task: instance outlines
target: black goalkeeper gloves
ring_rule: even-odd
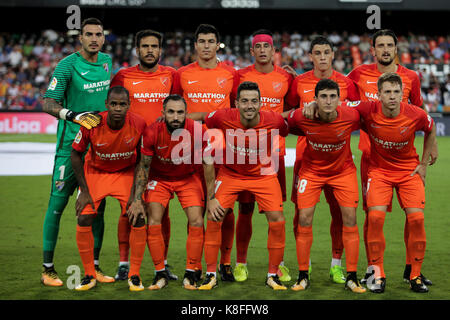
[[[69,110],[68,111],[65,115],[65,120],[67,120],[78,124],[88,129],[92,129],[93,128],[100,124],[102,118],[98,113],[97,111],[93,112],[76,112]]]

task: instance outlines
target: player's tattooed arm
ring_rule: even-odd
[[[90,194],[88,186],[85,177],[84,173],[83,164],[82,153],[72,149],[71,156],[71,161],[73,170],[77,181],[80,188],[80,192],[77,198],[75,207],[76,209],[76,215],[78,216],[81,212],[87,205],[91,205],[91,206],[95,211],[94,203]]]
[[[59,118],[59,114],[60,112],[63,108],[55,99],[49,98],[45,98],[44,100],[43,107],[43,111],[57,118]]]
[[[136,169],[134,183],[134,198],[129,207],[127,213],[129,220],[132,225],[135,225],[138,219],[145,217],[145,210],[142,201],[142,196],[145,190],[148,180],[149,171],[152,159],[152,156],[147,156],[141,153],[141,157]]]

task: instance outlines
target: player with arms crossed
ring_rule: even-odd
[[[359,111],[370,140],[370,162],[368,170],[367,195],[368,217],[367,245],[370,259],[369,265],[375,271],[373,284],[369,280],[367,286],[373,293],[381,293],[385,291],[386,278],[383,266],[383,257],[386,244],[383,233],[383,228],[386,211],[390,211],[394,188],[396,189],[399,202],[406,215],[407,226],[409,230],[407,242],[411,263],[411,271],[408,279],[412,290],[416,292],[429,292],[421,272],[421,266],[425,256],[426,239],[424,223],[425,191],[425,179],[427,166],[432,163],[430,157],[436,145],[436,132],[434,122],[430,116],[423,110],[415,106],[402,102],[402,94],[404,90],[401,76],[397,73],[385,73],[377,81],[379,101],[371,102],[362,102],[355,108]],[[416,131],[425,131],[422,159],[420,161],[414,145]]]
[[[183,96],[187,103],[187,108],[189,113],[196,112],[211,112],[225,108],[230,108],[232,100],[231,96],[233,88],[239,80],[236,70],[222,62],[218,62],[217,53],[219,49],[220,39],[219,31],[213,26],[208,24],[200,24],[195,32],[195,48],[197,55],[197,61],[181,68],[177,72],[176,80],[174,86],[174,92]],[[235,281],[231,266],[231,250],[233,245],[234,235],[234,214],[232,210],[224,219],[222,227],[222,245],[221,249],[220,270],[221,277],[223,281]]]
[[[255,60],[254,64],[246,68],[238,70],[240,82],[250,81],[257,83],[261,93],[261,110],[266,111],[272,111],[280,113],[289,109],[285,102],[285,97],[290,87],[294,77],[280,67],[273,64],[273,56],[275,52],[272,35],[269,30],[258,30],[253,35],[251,53]],[[244,281],[248,278],[247,257],[248,248],[252,234],[252,218],[255,199],[253,195],[248,192],[243,192],[238,196],[239,206],[239,214],[236,226],[236,266],[233,272],[235,277],[236,281]],[[279,168],[277,175],[283,195],[283,201],[286,201],[285,150],[285,145],[284,138],[280,138],[280,151]],[[278,274],[281,281],[290,281],[289,271],[282,261],[279,267]]]
[[[419,76],[414,72],[396,63],[397,47],[397,38],[394,32],[390,30],[384,29],[376,32],[372,38],[372,53],[376,59],[376,63],[363,65],[356,68],[347,76],[355,82],[359,90],[360,96],[362,101],[375,101],[379,100],[377,82],[379,77],[386,72],[395,72],[401,77],[403,85],[402,86],[403,91],[402,102],[409,103],[423,108],[423,100],[421,96]],[[367,234],[368,222],[367,215],[366,192],[368,168],[370,161],[370,152],[371,150],[370,141],[366,133],[363,130],[360,134],[359,148],[362,152],[360,173],[361,179],[364,211],[366,211],[366,218],[364,224],[364,240],[368,265],[370,262],[370,258],[367,246]],[[411,255],[408,248],[409,231],[407,221],[405,221],[404,238],[406,249],[406,263],[403,277],[405,281],[409,281],[411,269]],[[436,161],[438,155],[436,143],[431,154],[432,164]],[[432,285],[431,281],[422,275],[422,280],[428,285]],[[360,282],[365,283],[371,272],[366,272],[364,279]]]
[[[135,167],[138,155],[137,149],[141,138],[146,126],[145,121],[138,115],[128,112],[129,106],[129,93],[125,88],[118,86],[109,89],[106,104],[107,111],[99,114],[102,118],[101,124],[91,130],[81,127],[73,143],[73,149],[71,155],[72,166],[80,188],[76,204],[76,213],[78,219],[76,237],[78,248],[85,272],[85,276],[75,290],[85,291],[90,289],[96,285],[96,275],[94,263],[94,241],[92,231],[92,225],[101,201],[107,196],[111,196],[119,200],[121,208],[121,214],[126,216],[126,206],[131,197]],[[140,220],[140,225],[136,224],[131,231],[130,240],[133,249],[134,242],[143,236],[145,245],[145,236],[146,232],[144,223]],[[83,154],[89,146],[89,150],[84,161],[84,171],[83,168]],[[134,252],[132,248],[132,262]]]
[[[339,85],[340,101],[351,100],[359,100],[359,96],[357,89],[352,81],[332,68],[332,64],[334,57],[333,45],[328,39],[322,36],[317,36],[311,41],[309,53],[309,57],[313,64],[313,70],[307,72],[296,77],[291,86],[287,99],[288,105],[303,107],[314,100],[316,84],[322,79],[331,79]],[[342,218],[339,204],[330,188],[325,185],[324,193],[330,208],[331,219],[330,232],[332,243],[332,257],[330,269],[330,277],[333,282],[342,284],[346,282],[341,262],[344,247],[342,239]],[[306,147],[306,138],[303,136],[299,136],[297,141],[292,190],[291,199],[293,203],[297,204],[298,174],[302,165],[303,154]],[[296,213],[294,217],[294,234],[297,234],[298,222],[298,206],[296,205]]]
[[[93,111],[105,111],[105,101],[110,82],[112,62],[108,55],[100,52],[105,40],[102,23],[97,18],[89,18],[82,22],[79,40],[81,44],[81,49],[60,61],[56,67],[44,97],[43,111],[59,119],[58,123],[56,152],[52,180],[52,188],[43,227],[43,269],[41,281],[44,285],[53,286],[59,286],[63,285],[54,268],[53,260],[59,229],[60,219],[70,197],[77,186],[77,182],[73,172],[70,157],[73,141],[81,126],[90,129],[100,124],[101,117]],[[98,265],[99,254],[103,237],[104,222],[103,224],[104,203],[102,203],[93,225],[95,244],[96,276],[99,282],[111,282],[115,279],[104,275]]]
[[[158,63],[162,52],[162,45],[163,37],[161,33],[151,30],[142,30],[136,33],[135,38],[136,53],[139,60],[139,64],[125,69],[121,69],[114,77],[111,82],[111,87],[118,85],[125,87],[130,93],[130,111],[142,116],[148,125],[156,121],[161,116],[163,101],[172,91],[174,76],[176,70],[168,66],[163,66]],[[130,225],[127,216],[121,216],[119,220],[118,231],[120,258],[119,267],[116,276],[116,280],[126,280],[128,277],[129,265],[128,259],[129,255],[129,241]],[[179,278],[172,273],[167,262],[167,258],[170,236],[170,221],[167,207],[162,222],[162,228],[165,245],[165,264],[170,280],[176,280]]]
[[[196,153],[198,159],[202,160],[203,136],[201,124],[186,118],[186,102],[180,95],[170,95],[164,100],[163,109],[163,121],[154,123],[147,128],[143,136],[142,149],[142,156],[138,168],[135,181],[135,197],[128,211],[131,223],[147,213],[148,233],[147,242],[156,272],[153,283],[148,289],[153,290],[160,290],[168,285],[168,276],[164,261],[164,242],[161,223],[165,208],[175,192],[188,218],[189,227],[186,248],[187,249],[186,268],[183,283],[184,289],[195,290],[197,280],[195,272],[201,260],[203,248],[204,230],[203,214],[205,205],[201,179],[195,167]],[[205,176],[212,172],[212,181],[214,181],[214,169],[211,163],[210,168],[204,170]],[[137,277],[139,269],[130,271],[131,277]],[[145,246],[144,242],[140,258],[140,263],[143,257]],[[143,199],[148,209],[144,211]]]
[[[303,116],[301,108],[293,111],[288,117],[290,131],[294,133],[298,132],[306,137],[307,146],[303,154],[302,165],[300,170],[297,194],[297,205],[299,209],[299,224],[296,236],[297,257],[299,266],[299,276],[297,281],[291,288],[295,291],[303,291],[310,287],[310,281],[308,273],[311,247],[313,241],[312,224],[315,207],[319,200],[321,191],[327,186],[334,195],[340,207],[343,222],[342,239],[346,254],[346,263],[347,275],[345,287],[356,293],[363,293],[367,290],[361,286],[357,278],[357,265],[359,254],[359,235],[356,220],[356,209],[359,197],[356,170],[352,157],[350,146],[351,133],[359,128],[359,116],[358,112],[344,105],[340,105],[339,85],[331,79],[321,79],[315,87],[315,98],[318,108],[318,120],[309,120]]]
[[[283,258],[285,245],[285,220],[283,214],[283,205],[281,189],[277,177],[279,154],[278,136],[285,137],[288,133],[288,126],[280,114],[274,112],[260,111],[261,101],[261,95],[257,84],[253,82],[242,82],[237,89],[236,108],[219,110],[209,113],[198,113],[189,115],[196,120],[204,120],[208,128],[216,128],[225,138],[226,161],[220,168],[215,183],[215,193],[209,200],[207,215],[207,225],[205,237],[205,260],[207,267],[206,278],[198,290],[210,290],[218,285],[216,273],[218,253],[221,243],[221,228],[222,222],[227,213],[234,205],[240,192],[246,190],[253,194],[259,207],[260,212],[265,214],[269,225],[267,245],[269,253],[269,268],[265,284],[274,290],[284,290],[288,289],[281,283],[277,274],[278,267]],[[214,181],[207,181],[208,190],[214,187]],[[222,150],[219,146],[215,151]]]

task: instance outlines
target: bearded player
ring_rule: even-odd
[[[136,33],[135,38],[136,53],[139,59],[139,64],[128,68],[119,70],[112,80],[111,87],[118,85],[123,86],[130,92],[130,110],[133,112],[142,116],[148,125],[154,122],[161,114],[163,101],[172,91],[174,76],[176,70],[168,66],[163,66],[158,63],[162,52],[163,35],[155,30],[142,30]],[[116,276],[116,280],[125,280],[128,278],[129,264],[129,240],[130,228],[128,217],[121,215],[119,220],[118,229],[119,248],[120,256],[119,267]],[[170,280],[178,280],[177,276],[171,272],[167,259],[170,237],[170,228],[169,207],[167,204],[166,209],[162,222],[162,228],[165,244],[165,265]]]

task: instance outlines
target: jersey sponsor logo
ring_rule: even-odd
[[[227,80],[226,78],[217,78],[217,82],[220,87],[223,88],[224,88],[225,84],[226,84]]]
[[[133,98],[138,99],[165,99],[168,95],[169,97],[169,93],[149,92],[151,93],[146,92],[144,93],[140,92],[142,93],[135,93],[133,94]]]
[[[188,93],[188,98],[193,99],[219,99],[223,100],[226,98],[226,94],[214,93],[205,93],[199,92],[195,93]]]
[[[361,102],[362,101],[349,101],[348,103],[347,101],[347,106],[350,107],[354,107],[358,106]]]
[[[134,153],[134,151],[128,152],[108,153],[101,153],[97,151],[96,150],[96,155],[102,160],[122,160],[131,158]]]
[[[398,142],[394,141],[387,141],[380,138],[376,137],[372,134],[370,134],[370,136],[376,144],[380,146],[385,149],[391,150],[394,149],[399,150],[408,145],[409,143],[409,141]]]
[[[261,97],[261,99],[260,99],[262,103],[270,103],[279,104],[281,103],[281,99],[279,98],[265,97]]]
[[[74,140],[75,143],[79,144],[82,138],[82,134],[81,130],[79,130]]]
[[[168,81],[169,83],[169,78],[167,77],[160,77],[160,82],[164,85],[162,86],[167,87]]]
[[[48,88],[48,90],[55,90],[57,85],[57,78],[55,77],[53,77],[51,82]]]
[[[105,80],[96,82],[88,83],[84,84],[83,88],[86,90],[90,89],[101,88],[99,87],[109,86],[110,82],[109,78],[108,80]]]
[[[334,152],[340,150],[346,145],[346,141],[341,142],[343,143],[333,144],[327,144],[317,143],[308,140],[309,143],[313,150],[324,152]]]
[[[282,88],[282,83],[280,82],[272,82],[273,89],[275,92],[279,92]]]
[[[188,84],[191,84],[199,82],[199,80],[196,80],[192,81],[188,80]]]
[[[135,85],[142,83],[144,81],[135,81],[137,82],[133,81],[132,84]]]
[[[85,72],[81,72],[82,77],[83,76],[90,72],[91,71],[87,71]]]
[[[365,92],[365,96],[373,101],[374,100],[378,100],[378,97],[376,93]]]

